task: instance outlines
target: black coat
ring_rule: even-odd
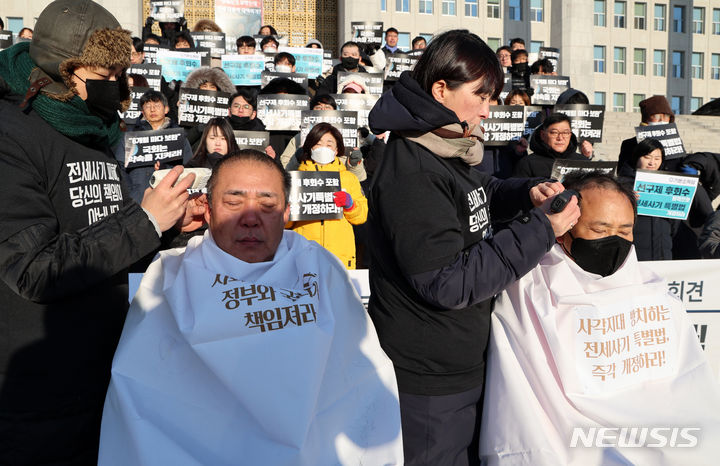
[[[84,146],[59,133],[33,111],[26,114],[19,109],[20,96],[12,95],[0,78],[0,193],[4,211],[0,219],[0,377],[0,464],[92,464],[96,463],[101,414],[114,351],[122,329],[128,305],[127,268],[161,245],[154,226],[140,206],[130,199],[120,180],[121,170],[109,149],[104,152]]]
[[[556,160],[582,160],[587,161],[588,159],[581,154],[577,153],[577,140],[574,134],[571,134],[571,138],[567,148],[563,153],[559,153],[552,149],[541,139],[540,134],[541,128],[537,128],[533,133],[531,137],[529,146],[533,153],[520,159],[517,163],[513,172],[513,177],[535,177],[550,178],[552,172],[552,168]]]

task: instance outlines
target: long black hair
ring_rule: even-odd
[[[232,127],[226,118],[222,117],[216,117],[209,120],[201,137],[199,145],[192,159],[188,162],[189,166],[202,167],[207,166],[207,156],[208,154],[206,141],[209,134],[213,131],[218,132],[226,138],[228,149],[228,154],[235,152],[240,150],[237,144]]]

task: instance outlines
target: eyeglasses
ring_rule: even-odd
[[[231,108],[238,109],[248,110],[252,107],[248,104],[233,104]]]
[[[559,138],[560,137],[564,139],[569,138],[572,133],[572,131],[565,131],[552,130],[548,131],[548,133],[551,137],[555,138]]]

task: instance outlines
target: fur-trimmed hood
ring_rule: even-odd
[[[236,92],[236,89],[228,75],[222,69],[204,66],[197,69],[190,73],[180,88],[191,89],[198,89],[200,85],[206,82],[212,82],[218,89],[220,91],[232,94]]]

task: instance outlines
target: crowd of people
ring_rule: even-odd
[[[270,94],[301,96],[312,110],[338,110],[334,95],[370,93],[364,73],[382,72],[390,55],[400,52],[396,28],[384,30],[384,45],[344,42],[335,65],[303,86],[282,76],[262,86],[236,86],[221,66],[197,67],[183,81],[162,79],[160,89],[146,90],[138,101],[139,119],[130,126],[121,121],[134,87],[149,87],[145,77],[126,70],[144,62],[147,44],[182,50],[196,47],[186,21],[159,22],[160,35],[153,34],[154,18],[148,17],[140,37],[132,37],[106,9],[91,0],[55,0],[42,12],[26,39],[0,52],[0,170],[5,211],[0,218],[0,298],[4,304],[0,325],[0,464],[397,464],[420,465],[531,464],[671,462],[684,459],[668,449],[643,449],[639,455],[618,447],[585,455],[567,449],[570,425],[561,418],[570,410],[577,425],[621,426],[629,400],[582,390],[560,353],[573,350],[576,341],[547,340],[551,320],[583,295],[582,306],[621,304],[631,291],[667,303],[675,337],[664,350],[675,366],[624,382],[642,402],[641,421],[651,426],[672,421],[662,397],[682,387],[682,423],[700,425],[704,434],[691,459],[710,463],[720,443],[720,392],[681,305],[660,290],[660,281],[637,261],[720,257],[720,220],[710,201],[720,190],[720,156],[707,152],[669,159],[660,141],[630,137],[622,144],[615,177],[592,172],[560,182],[550,177],[556,161],[593,160],[593,144],[574,135],[569,117],[545,105],[542,122],[527,135],[501,146],[485,147],[483,125],[492,105],[528,106],[533,95],[530,75],[558,73],[549,58],[529,64],[523,38],[492,51],[477,35],[461,29],[411,40],[418,59],[413,68],[388,81],[352,148],[335,125],[322,121],[302,132],[271,130],[265,150],[240,149],[235,131],[268,131],[259,114],[258,99]],[[638,170],[662,170],[700,177],[687,221],[638,215],[633,183]],[[340,186],[331,194],[340,218],[290,221],[290,171],[338,173]],[[183,136],[181,158],[146,166],[128,166],[125,133],[179,129]],[[177,104],[184,89],[229,93],[228,113],[198,125],[180,126]],[[235,40],[237,55],[273,54],[272,70],[295,74],[296,56],[278,50],[282,40],[273,26],[266,25]],[[673,122],[674,114],[664,96],[653,96],[640,103],[641,126]],[[369,268],[370,300],[366,312],[345,270]],[[187,168],[212,170],[204,194],[189,193],[197,175],[183,176]],[[589,104],[582,90],[567,89],[556,104]],[[128,272],[145,273],[128,313]],[[223,32],[207,18],[194,25],[192,32]],[[170,172],[151,188],[149,182],[158,169]],[[523,355],[522,342],[537,346],[538,355]],[[499,97],[508,77],[513,85],[503,102]],[[597,405],[617,415],[599,419]],[[305,47],[323,48],[314,38]]]

